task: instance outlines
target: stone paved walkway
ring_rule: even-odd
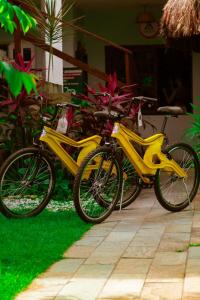
[[[131,206],[121,212],[115,212],[103,223],[95,226],[88,232],[65,253],[63,259],[52,266],[31,284],[27,290],[19,295],[16,300],[117,300],[140,299],[149,300],[179,300],[200,299],[200,247],[188,247],[189,243],[200,243],[200,210],[197,196],[192,209],[172,214],[161,208],[151,191],[145,191]]]

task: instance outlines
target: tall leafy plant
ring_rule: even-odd
[[[22,30],[25,35],[31,28],[36,28],[37,22],[35,19],[22,9],[19,7],[10,3],[6,0],[0,0],[0,27],[9,33],[13,34],[17,26],[15,21],[15,17],[18,20]],[[7,82],[11,92],[15,97],[19,95],[22,89],[25,88],[26,92],[30,94],[31,90],[36,90],[36,76],[32,74],[17,69],[12,65],[4,61],[0,61],[0,72],[4,77]]]
[[[26,69],[19,65],[9,63],[4,61],[0,61],[0,73],[2,77],[7,83],[7,99],[0,95],[0,103],[1,113],[4,106],[4,114],[5,118],[0,118],[0,124],[8,123],[8,118],[12,123],[12,129],[15,122],[15,120],[19,121],[19,115],[18,113],[22,114],[22,105],[21,107],[19,101],[24,95],[29,95],[32,91],[36,93],[37,77]],[[24,34],[26,34],[30,28],[36,28],[37,22],[34,18],[19,7],[10,3],[6,0],[0,0],[0,27],[12,35],[17,27],[16,22],[17,19]],[[1,90],[3,90],[3,86],[1,84]],[[8,136],[5,137],[8,138]]]
[[[33,8],[34,14],[37,19],[39,29],[37,33],[50,47],[49,59],[48,66],[48,82],[50,78],[50,73],[51,67],[53,68],[53,45],[62,41],[63,37],[66,33],[66,30],[63,25],[63,20],[68,13],[70,12],[74,5],[74,2],[70,3],[69,4],[67,0],[63,0],[59,8],[56,4],[57,0],[44,0],[43,5],[43,9],[39,8],[36,0],[24,0],[27,4]],[[70,22],[75,22],[78,18],[70,20]]]
[[[193,113],[190,113],[187,115],[191,116],[192,120],[192,122],[190,126],[187,130],[186,132],[186,136],[190,138],[192,142],[193,146],[195,149],[198,155],[199,159],[200,159],[200,107],[199,105],[191,104],[191,105],[193,109]],[[200,101],[200,96],[198,99],[199,103]]]
[[[16,24],[14,20],[15,16],[18,19],[19,23],[24,34],[28,32],[30,28],[35,28],[37,24],[36,20],[30,15],[22,9],[19,7],[10,3],[6,0],[0,0],[0,26],[6,31],[12,34],[13,34],[15,29],[16,29]]]

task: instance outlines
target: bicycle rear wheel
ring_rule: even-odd
[[[188,206],[195,196],[198,190],[199,182],[199,163],[197,155],[191,146],[183,143],[173,145],[166,149],[166,153],[168,154],[170,158],[175,160],[184,170],[187,173],[188,177],[184,179],[177,176],[175,172],[172,172],[161,169],[157,171],[155,181],[155,185],[154,187],[156,196],[160,204],[166,209],[173,212],[177,212],[182,210]]]
[[[25,148],[15,152],[5,161],[1,168],[0,175],[0,208],[5,217],[22,218],[34,216],[41,212],[49,202],[54,187],[55,179],[53,166],[49,157],[45,152],[38,148],[34,147]]]
[[[75,178],[74,185],[74,204],[78,214],[84,221],[94,223],[99,223],[106,219],[110,215],[119,199],[121,195],[122,181],[122,174],[118,157],[114,154],[112,150],[105,146],[98,148],[89,154],[83,161]]]

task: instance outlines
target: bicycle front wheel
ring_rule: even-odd
[[[173,212],[177,212],[182,210],[188,206],[195,196],[197,192],[199,184],[199,163],[197,155],[191,146],[183,143],[173,145],[166,149],[166,153],[170,156],[168,157],[175,160],[187,174],[187,178],[179,178],[175,172],[171,172],[164,169],[157,170],[155,181],[155,185],[154,187],[156,196],[160,204],[166,209]]]
[[[106,219],[111,213],[115,207],[116,204],[121,196],[122,182],[122,174],[118,157],[114,154],[112,150],[105,146],[98,148],[89,154],[83,161],[75,178],[74,185],[74,204],[77,211],[79,215],[84,221],[94,223],[99,223]]]
[[[8,217],[18,218],[22,218],[34,216],[40,213],[49,202],[54,187],[55,179],[53,166],[49,157],[45,152],[35,147],[31,147],[29,148],[25,148],[15,152],[5,161],[1,168],[0,175],[0,208],[3,214]]]
[[[121,166],[123,174],[123,196],[117,204],[116,207],[117,210],[121,208],[125,208],[135,201],[139,195],[142,189],[140,183],[140,178],[135,170],[135,169],[127,157],[124,155]]]

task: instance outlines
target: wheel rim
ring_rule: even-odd
[[[107,153],[102,152],[93,156],[88,162],[83,170],[81,175],[81,179],[79,189],[79,202],[81,210],[86,217],[92,219],[96,219],[101,218],[108,214],[111,210],[112,211],[119,195],[120,183],[119,166],[116,160],[111,159],[111,155]],[[88,176],[88,170],[90,171]]]
[[[8,165],[3,174],[1,180],[0,184],[1,196],[1,201],[4,207],[12,213],[16,215],[24,215],[28,214],[37,209],[45,199],[51,189],[52,183],[51,169],[49,163],[44,157],[34,153],[26,153],[19,156]]]
[[[162,169],[159,172],[159,181],[160,189],[162,196],[165,200],[165,202],[175,207],[180,206],[189,201],[192,196],[193,189],[196,183],[196,168],[195,159],[193,153],[188,150],[183,148],[178,147],[170,150],[169,153],[172,159],[174,159],[181,167],[186,172],[188,177],[184,179],[179,177],[173,172],[166,171]]]

